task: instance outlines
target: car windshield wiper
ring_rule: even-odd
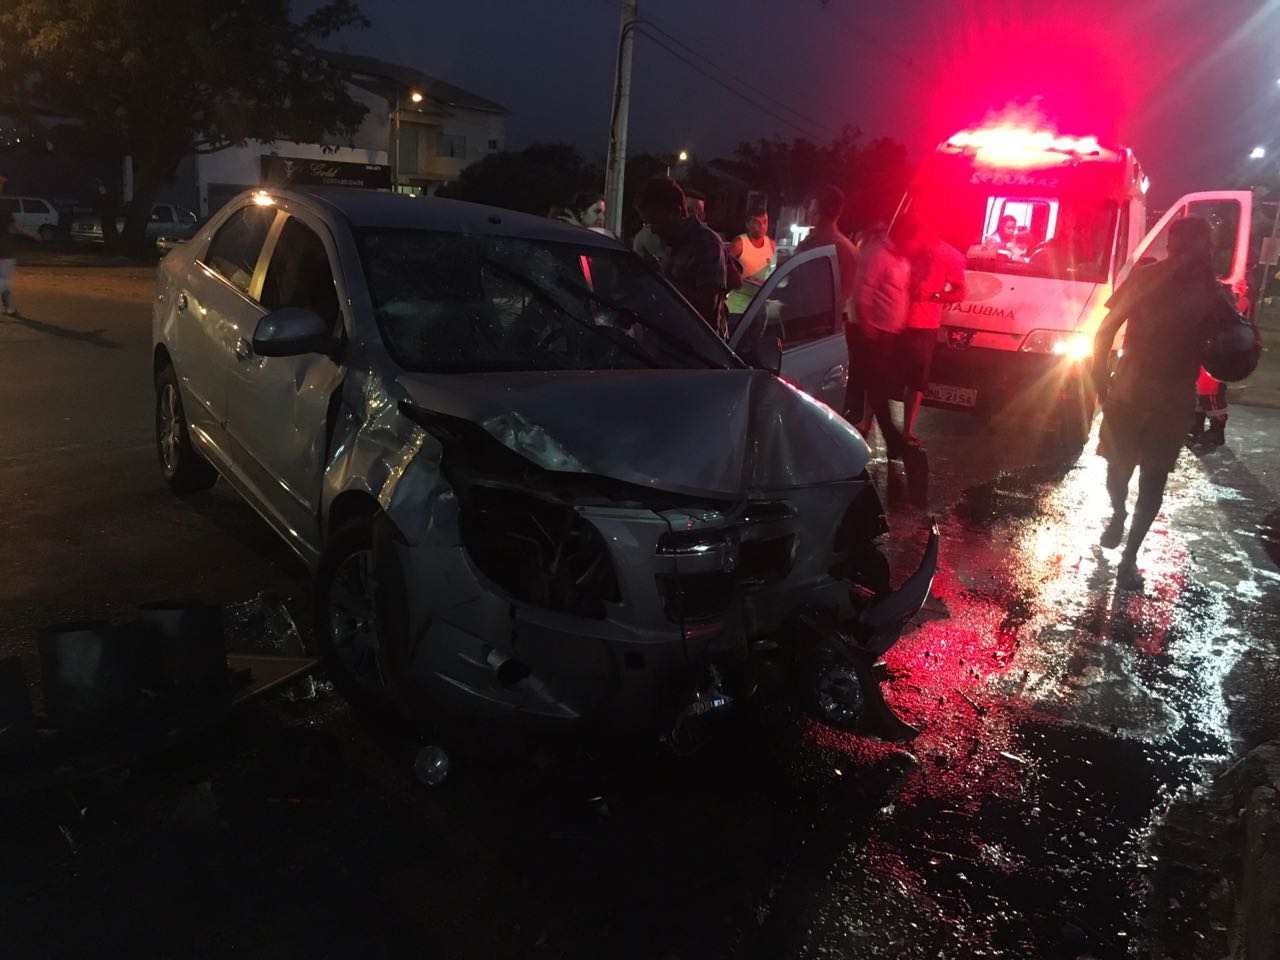
[[[483,257],[482,262],[524,286],[537,298],[585,329],[598,334],[608,329],[612,335],[606,338],[640,361],[647,367],[658,369],[663,366],[658,360],[647,352],[632,338],[614,328],[592,323],[577,316],[564,304],[558,301],[551,292],[533,279],[501,262],[489,257]]]
[[[697,360],[709,368],[724,368],[723,364],[716,363],[713,359],[700,353],[685,340],[654,324],[633,308],[605,297],[588,287],[579,284],[563,276],[559,276],[556,283],[566,289],[583,296],[606,308],[619,312],[652,333],[663,343],[676,348],[678,353]]]

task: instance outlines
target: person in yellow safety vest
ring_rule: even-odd
[[[742,275],[744,279],[762,278],[769,270],[772,264],[776,246],[774,240],[768,236],[769,220],[767,209],[758,207],[749,212],[746,224],[746,232],[735,238],[729,248],[728,254],[737,259],[742,266]]]

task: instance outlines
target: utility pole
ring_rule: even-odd
[[[623,0],[619,39],[619,46],[611,122],[611,130],[607,160],[605,193],[606,225],[614,234],[621,235],[624,194],[624,186],[634,33],[638,25],[637,0]]]

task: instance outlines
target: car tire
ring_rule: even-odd
[[[335,686],[354,707],[387,720],[398,715],[398,688],[392,658],[388,656],[386,640],[390,633],[383,621],[387,614],[381,579],[392,574],[380,565],[374,549],[374,518],[360,518],[346,523],[331,533],[324,544],[313,582],[313,618],[315,645]]]
[[[162,474],[173,492],[180,495],[201,491],[212,487],[217,479],[217,471],[196,452],[191,443],[177,376],[172,366],[167,364],[157,373],[155,419],[157,452]]]
[[[56,233],[55,229],[52,225],[44,224],[38,230],[38,236],[40,241],[44,243],[50,243],[55,239]]]

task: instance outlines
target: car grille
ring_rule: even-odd
[[[673,531],[659,539],[658,556],[661,561],[669,561],[672,569],[658,574],[656,580],[668,619],[679,622],[714,620],[727,612],[737,590],[779,581],[786,578],[794,563],[799,545],[799,535],[794,529],[796,511],[787,502],[752,503],[729,525],[708,530]]]

